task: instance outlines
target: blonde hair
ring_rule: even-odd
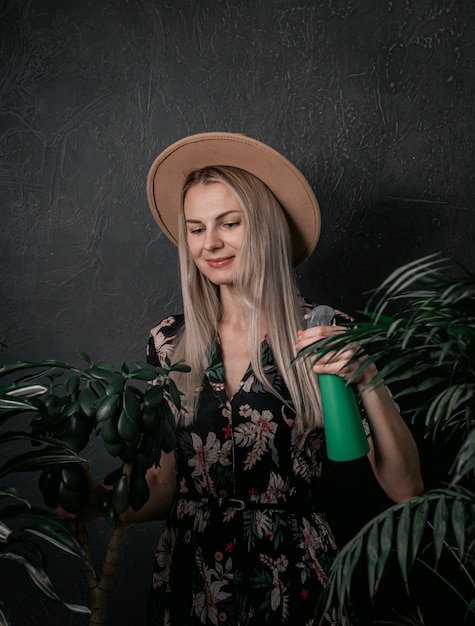
[[[191,368],[191,373],[178,375],[177,384],[184,393],[184,404],[188,412],[184,422],[192,422],[194,406],[208,361],[210,350],[217,338],[221,312],[219,289],[199,272],[188,249],[183,206],[187,191],[194,185],[222,183],[233,193],[240,205],[243,215],[245,233],[238,258],[235,285],[242,297],[245,319],[249,332],[249,350],[252,369],[259,381],[275,395],[282,399],[279,393],[270,385],[263,371],[261,360],[261,323],[263,314],[267,322],[268,339],[279,371],[288,389],[296,416],[296,423],[300,429],[323,426],[319,389],[316,377],[303,360],[290,364],[296,355],[295,348],[297,329],[304,327],[302,299],[297,292],[292,265],[292,244],[288,222],[278,201],[265,184],[253,175],[238,168],[222,166],[204,168],[192,173],[188,178],[184,187],[179,218],[179,254],[185,325],[176,345],[174,359],[183,358]]]

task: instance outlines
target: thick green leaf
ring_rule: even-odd
[[[138,423],[140,417],[141,411],[140,401],[138,400],[137,396],[130,386],[125,388],[123,404],[124,411],[128,418],[134,423]]]
[[[157,374],[155,367],[147,363],[143,362],[135,362],[137,369],[131,371],[130,376],[139,380],[147,381],[152,381],[156,378]]]
[[[96,364],[94,364],[84,371],[84,374],[98,380],[103,381],[107,383],[112,381],[117,377],[117,373],[108,369],[103,366],[102,367]]]
[[[144,400],[145,405],[151,408],[155,408],[159,406],[163,401],[163,387],[160,385],[154,385],[145,391]]]
[[[177,409],[179,411],[180,411],[182,407],[181,402],[180,393],[176,385],[173,380],[169,379],[169,392],[171,400]]]

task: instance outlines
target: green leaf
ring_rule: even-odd
[[[8,375],[18,371],[42,368],[46,367],[50,369],[55,368],[66,369],[68,370],[73,369],[71,365],[58,361],[48,360],[34,362],[32,361],[19,361],[12,364],[8,364],[0,367],[0,376]],[[44,371],[34,376],[35,377],[43,375]]]
[[[466,519],[466,514],[465,507],[462,501],[457,499],[452,503],[451,517],[451,521],[457,545],[459,558],[462,560],[464,556],[465,541],[466,527],[465,523]]]
[[[163,389],[161,385],[154,385],[148,389],[145,393],[144,398],[144,404],[151,408],[155,408],[159,406],[163,401]]]
[[[94,392],[90,386],[86,386],[80,391],[79,395],[79,399],[80,407],[85,416],[91,419],[94,417],[98,398],[97,394]]]
[[[408,579],[408,557],[409,532],[411,521],[411,504],[405,504],[402,509],[400,517],[397,524],[396,543],[398,560],[403,580],[407,589]]]
[[[0,497],[3,496],[11,497],[21,502],[22,502],[29,507],[30,505],[28,501],[24,498],[21,497],[17,495],[17,490],[11,487],[0,487]]]
[[[20,400],[16,399],[16,400],[5,398],[0,397],[0,410],[34,410],[34,406],[26,400]]]
[[[147,363],[143,362],[136,362],[135,364],[137,368],[130,373],[130,376],[139,380],[148,381],[152,381],[156,378],[157,374],[155,367]]]
[[[349,595],[351,587],[351,583],[356,565],[358,564],[363,548],[363,539],[355,542],[354,546],[349,552],[342,570],[341,605],[345,600],[346,595]]]
[[[47,511],[38,507],[19,505],[11,505],[2,509],[2,520],[10,520],[15,518],[20,519],[24,517],[29,520],[33,517],[37,520],[42,520],[48,524],[60,528],[66,533],[71,534],[74,532],[74,527],[71,522],[60,518],[53,512]]]
[[[436,503],[436,506],[433,519],[433,528],[434,548],[436,564],[436,568],[441,555],[447,531],[447,508],[445,496],[440,496]]]
[[[138,423],[141,413],[140,401],[138,399],[134,391],[130,387],[126,387],[124,394],[124,400],[123,405],[124,411],[128,418],[134,423]]]
[[[70,610],[76,613],[88,613],[92,612],[88,608],[83,606],[70,604],[63,601],[58,595],[55,590],[47,573],[41,568],[35,566],[24,557],[18,554],[11,552],[7,552],[0,554],[0,558],[3,558],[12,560],[23,566],[29,578],[40,591],[44,595],[50,599],[55,601],[60,602]]]
[[[179,411],[180,411],[182,407],[181,402],[180,393],[176,385],[173,380],[169,379],[169,392],[171,400],[177,409]]]
[[[409,561],[409,566],[413,565],[417,556],[421,540],[427,525],[427,518],[429,510],[429,498],[422,498],[421,502],[416,508],[413,515],[412,526],[412,532],[410,544]]]
[[[171,370],[172,371],[174,371],[184,373],[188,373],[191,371],[191,367],[185,363],[183,359],[172,365]]]
[[[91,359],[87,353],[80,351],[76,353],[78,354],[78,356],[89,365],[92,363]]]
[[[93,365],[86,370],[85,370],[84,374],[98,380],[106,382],[110,382],[116,378],[117,374],[109,369],[97,365]]]
[[[84,554],[84,548],[77,540],[70,535],[67,535],[54,529],[54,528],[47,524],[38,523],[22,529],[25,532],[41,538],[63,551],[72,555],[80,557]]]
[[[80,384],[80,377],[78,376],[71,376],[67,381],[65,385],[66,390],[68,394],[72,396],[73,395],[79,390]]]
[[[6,524],[5,525],[1,519],[0,521],[0,543],[6,543],[9,539],[13,532]]]
[[[393,542],[393,512],[389,509],[381,527],[379,542],[379,552],[376,565],[376,570],[375,574],[376,578],[375,585],[375,592],[377,592],[388,558]]]
[[[57,450],[54,449],[48,450],[39,451],[34,451],[21,454],[3,464],[0,468],[0,478],[12,472],[37,470],[53,468],[72,463],[86,463],[85,459],[63,449]]]
[[[0,626],[11,626],[10,617],[9,611],[8,610],[0,600]]]
[[[367,562],[368,584],[370,595],[372,598],[375,592],[376,580],[376,566],[378,559],[379,535],[379,525],[376,523],[371,526],[367,539]]]

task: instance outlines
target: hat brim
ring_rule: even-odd
[[[232,166],[248,171],[260,179],[274,194],[284,210],[290,227],[294,249],[294,264],[298,265],[307,259],[314,249],[320,234],[321,220],[318,202],[312,189],[303,175],[294,165],[278,152],[265,144],[241,134],[221,132],[207,132],[186,137],[169,146],[153,162],[147,178],[147,195],[152,214],[165,235],[176,245],[178,241],[178,216],[184,184],[190,173],[207,166]]]

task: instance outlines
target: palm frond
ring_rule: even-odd
[[[416,416],[423,415],[428,432],[440,430],[446,427],[457,428],[465,435],[475,423],[475,278],[471,275],[452,277],[443,273],[450,267],[449,261],[430,256],[402,267],[389,276],[373,294],[357,326],[348,325],[342,333],[317,342],[301,351],[297,358],[306,358],[312,363],[334,351],[344,351],[348,344],[359,347],[359,352],[349,360],[362,359],[353,377],[358,377],[363,369],[376,361],[379,371],[379,377],[371,381],[371,385],[381,384],[382,379],[389,386],[398,387],[394,393],[396,398],[406,397],[405,411]],[[387,309],[395,309],[390,316]],[[413,405],[407,402],[408,396]]]
[[[333,605],[343,606],[351,592],[353,577],[360,574],[357,566],[364,554],[368,576],[368,594],[373,598],[389,562],[391,552],[395,555],[403,582],[409,587],[409,573],[415,561],[422,558],[422,537],[429,527],[434,545],[432,566],[435,570],[443,548],[453,553],[461,563],[469,563],[472,567],[474,560],[475,522],[475,497],[473,493],[461,487],[451,489],[439,489],[430,491],[423,495],[390,507],[368,522],[347,545],[342,548],[331,570],[325,593],[326,602],[324,611]]]
[[[381,513],[365,525],[356,536],[343,547],[331,570],[326,592],[326,609],[333,605],[342,606],[351,592],[355,575],[360,573],[360,562],[365,561],[368,594],[373,599],[387,567],[396,567],[406,587],[410,586],[411,572],[416,563],[422,564],[444,580],[436,568],[443,554],[449,554],[457,563],[470,588],[475,590],[475,582],[470,574],[475,563],[475,277],[448,261],[434,254],[398,268],[372,294],[357,326],[349,324],[342,332],[307,347],[296,358],[307,358],[311,364],[334,351],[343,352],[348,344],[358,347],[358,353],[348,361],[359,362],[353,380],[374,361],[378,367],[378,376],[371,380],[367,387],[388,384],[397,400],[404,400],[404,413],[419,421],[428,435],[454,441],[452,465],[447,468],[447,486],[429,491],[417,498],[394,505]],[[466,598],[459,589],[457,593],[468,614],[475,615],[475,598]],[[457,588],[450,580],[446,580],[447,587]]]

